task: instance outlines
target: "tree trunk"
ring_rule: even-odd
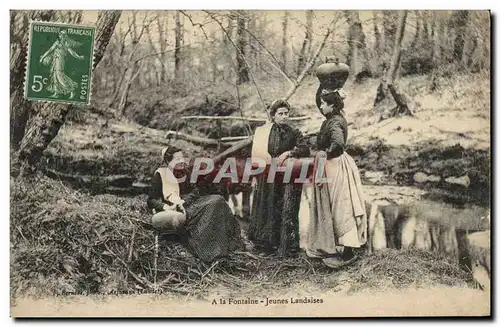
[[[249,68],[255,70],[259,67],[259,63],[257,59],[258,53],[257,47],[258,45],[255,40],[250,34],[257,35],[256,30],[257,32],[257,26],[256,17],[253,15],[247,14],[247,30],[250,31],[246,33],[247,39],[248,54],[247,59],[248,57],[248,63],[254,65]]]
[[[53,103],[42,103],[39,105],[35,106],[37,110],[31,116],[27,126],[26,132],[21,142],[18,158],[22,163],[20,171],[20,176],[27,176],[36,172],[42,156],[43,152],[57,135],[61,127],[64,123],[68,113],[73,107],[72,105]],[[98,16],[95,40],[94,63],[94,69],[101,60],[121,14],[121,11],[101,11]]]
[[[24,134],[30,111],[32,106],[32,102],[24,100],[24,90],[25,64],[27,53],[27,45],[29,41],[29,20],[38,20],[51,21],[55,16],[55,11],[25,11],[11,10],[11,32],[10,77],[10,139],[11,147],[17,151]]]
[[[474,53],[476,50],[478,43],[478,38],[475,37],[470,40],[470,43],[467,50],[464,51],[463,55],[462,62],[464,66],[469,67],[472,65],[472,57]]]
[[[394,44],[397,27],[396,24],[397,16],[397,12],[392,10],[384,10],[382,13],[383,20],[384,36],[384,51],[385,61],[389,57],[392,52]]]
[[[358,11],[344,11],[349,26],[348,33],[348,51],[347,62],[349,63],[352,73],[355,78],[355,82],[359,83],[365,78],[373,76],[370,68],[367,49],[363,30]]]
[[[461,61],[463,56],[465,40],[466,29],[468,24],[469,16],[469,11],[465,10],[460,10],[458,11],[454,11],[450,18],[450,26],[454,31],[455,37],[453,49],[453,57],[454,61]]]
[[[313,39],[313,11],[309,9],[306,13],[306,26],[308,38],[307,50],[306,54],[307,56],[308,61],[309,60],[311,55],[311,51]]]
[[[285,11],[282,24],[282,29],[283,33],[282,44],[281,58],[282,68],[283,72],[287,73],[287,62],[288,42],[288,36],[287,32],[288,28],[288,15],[289,15],[288,11]]]
[[[229,39],[233,37],[233,17],[231,13],[227,15],[227,21],[226,30],[226,34],[223,30],[223,43],[226,47],[227,46],[230,44],[230,40]]]
[[[126,105],[127,103],[129,92],[133,82],[137,77],[140,71],[140,67],[138,63],[136,61],[129,70],[128,70],[126,79],[125,80],[124,89],[122,95],[121,95],[119,104],[117,109],[121,112],[122,116],[125,114]]]
[[[297,66],[296,74],[298,75],[303,71],[304,67],[306,64],[308,55],[309,55],[311,47],[312,29],[312,21],[313,13],[310,9],[306,13],[306,20],[307,20],[305,36],[302,45],[299,55]]]
[[[395,73],[398,66],[400,62],[401,56],[401,45],[402,39],[404,35],[405,25],[407,15],[407,11],[402,11],[398,20],[397,31],[396,29],[394,48],[389,69],[387,73],[388,77],[387,82],[390,86],[396,78]]]
[[[166,82],[166,64],[167,60],[166,53],[166,49],[168,38],[167,39],[168,17],[168,12],[165,12],[165,21],[161,23],[161,17],[157,15],[157,21],[159,38],[160,48],[160,54],[159,58],[160,62],[160,83],[163,84]]]
[[[407,97],[401,92],[397,88],[394,82],[396,78],[396,72],[401,59],[401,44],[404,34],[407,11],[401,11],[399,17],[395,37],[394,50],[392,56],[390,65],[385,78],[382,79],[377,91],[376,99],[374,105],[380,104],[388,95],[387,89],[396,103],[396,107],[389,112],[389,117],[392,117],[396,115],[412,115],[411,111],[409,110]],[[387,118],[389,118],[382,115],[380,120]]]
[[[379,28],[379,16],[378,12],[374,11],[373,14],[373,19],[374,35],[375,39],[374,50],[375,53],[377,58],[380,58],[381,53],[383,53],[381,35]]]
[[[140,42],[143,35],[145,31],[149,30],[152,19],[147,20],[147,13],[144,17],[142,23],[138,24],[136,22],[136,12],[134,12],[131,24],[131,34],[132,48],[129,55],[120,83],[120,88],[117,90],[122,92],[119,100],[116,104],[118,111],[124,113],[126,102],[132,81],[136,76],[134,75],[137,70],[139,59],[135,59],[134,56],[137,50],[140,46]],[[117,100],[118,93],[113,97],[113,101]],[[140,26],[140,30],[138,30],[138,25]]]
[[[439,13],[435,13],[436,29],[434,41],[434,56],[433,54],[434,67],[438,67],[442,62],[442,58],[444,53],[445,46],[444,48],[445,38],[445,25],[443,20],[440,14]]]
[[[412,51],[416,51],[418,46],[419,46],[421,37],[421,25],[420,21],[421,13],[417,10],[414,11],[415,17],[415,23],[416,27],[415,28],[415,32],[410,48]]]
[[[431,36],[430,33],[428,24],[428,20],[429,14],[427,11],[423,11],[421,14],[421,22],[422,30],[421,43],[427,45],[430,43]]]
[[[244,12],[239,12],[237,19],[237,68],[238,72],[237,81],[237,85],[241,85],[250,81],[249,75],[249,71],[247,65],[245,61],[246,39],[246,29],[245,31],[246,23],[246,16]]]
[[[180,11],[176,11],[175,18],[175,39],[174,62],[174,75],[176,80],[182,79],[181,78],[181,53],[180,49],[182,44],[183,38],[182,27],[180,19]]]

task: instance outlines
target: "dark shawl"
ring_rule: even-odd
[[[273,183],[267,183],[267,178],[268,174],[265,173],[257,177],[257,185],[255,189],[249,229],[249,239],[259,246],[269,249],[269,250],[278,248],[278,255],[284,256],[291,252],[299,251],[299,245],[298,214],[300,206],[300,201],[302,189],[302,185],[290,183],[285,184],[277,182]],[[287,125],[280,125],[274,124],[271,129],[269,137],[268,150],[269,154],[274,158],[286,151],[292,151],[292,156],[297,158],[309,156],[310,152],[305,140],[300,132]]]

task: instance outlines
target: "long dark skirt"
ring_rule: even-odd
[[[250,240],[257,246],[269,250],[278,250],[278,256],[286,256],[299,250],[299,220],[298,216],[302,189],[302,184],[282,183],[266,183],[267,176],[264,174],[257,179],[256,189],[254,192],[254,196],[248,235]]]
[[[201,196],[187,205],[186,206],[187,221],[185,226],[187,242],[192,252],[203,261],[210,262],[222,257],[226,256],[233,251],[244,248],[241,237],[239,225],[232,213],[230,208],[222,196],[218,195],[209,195],[205,196]]]

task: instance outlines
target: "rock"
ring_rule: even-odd
[[[472,233],[467,236],[468,250],[471,261],[471,271],[472,271],[474,280],[479,284],[480,288],[486,291],[490,289],[491,269],[491,257],[490,230]]]
[[[370,252],[380,250],[387,248],[386,229],[383,213],[379,209],[379,205],[375,203],[369,208],[368,223],[368,244]]]
[[[472,261],[477,261],[486,268],[489,273],[491,267],[490,246],[491,248],[490,239],[490,230],[486,231],[476,232],[472,233],[467,236],[469,251]]]
[[[365,171],[364,174],[365,179],[369,180],[372,183],[381,183],[383,179],[386,176],[384,172]]]
[[[405,249],[410,247],[414,244],[415,240],[415,231],[417,224],[417,219],[413,216],[403,222],[401,230],[401,248]]]
[[[490,289],[490,276],[488,272],[484,266],[480,264],[480,262],[474,260],[472,264],[472,271],[473,277],[475,281],[480,287],[482,290],[489,291]]]
[[[413,244],[415,248],[426,251],[430,251],[432,247],[432,242],[429,225],[427,221],[422,219],[418,219],[415,228],[415,233],[414,244]]]
[[[449,177],[445,179],[446,182],[452,184],[456,184],[461,185],[467,187],[470,185],[470,179],[466,174],[465,176],[459,177]]]
[[[428,175],[424,173],[420,172],[418,172],[414,174],[413,179],[416,183],[435,182],[439,182],[441,179],[441,177],[436,175]]]

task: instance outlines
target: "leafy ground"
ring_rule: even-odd
[[[429,253],[416,250],[399,251],[389,250],[371,255],[360,253],[362,259],[340,273],[334,273],[320,262],[308,258],[302,254],[297,257],[282,260],[272,257],[265,257],[249,252],[237,252],[229,258],[208,265],[193,257],[177,240],[161,238],[156,287],[153,265],[154,234],[149,224],[143,197],[125,198],[112,195],[91,195],[69,188],[54,180],[42,176],[36,183],[37,187],[18,181],[12,181],[12,195],[16,205],[12,206],[11,221],[11,288],[14,295],[42,297],[53,295],[92,294],[115,294],[154,290],[203,299],[214,289],[223,287],[230,291],[229,296],[253,295],[279,289],[286,289],[302,281],[316,286],[318,293],[333,288],[351,293],[364,290],[424,288],[434,285],[461,287],[473,286],[471,275],[461,269],[450,259],[438,253]]]

